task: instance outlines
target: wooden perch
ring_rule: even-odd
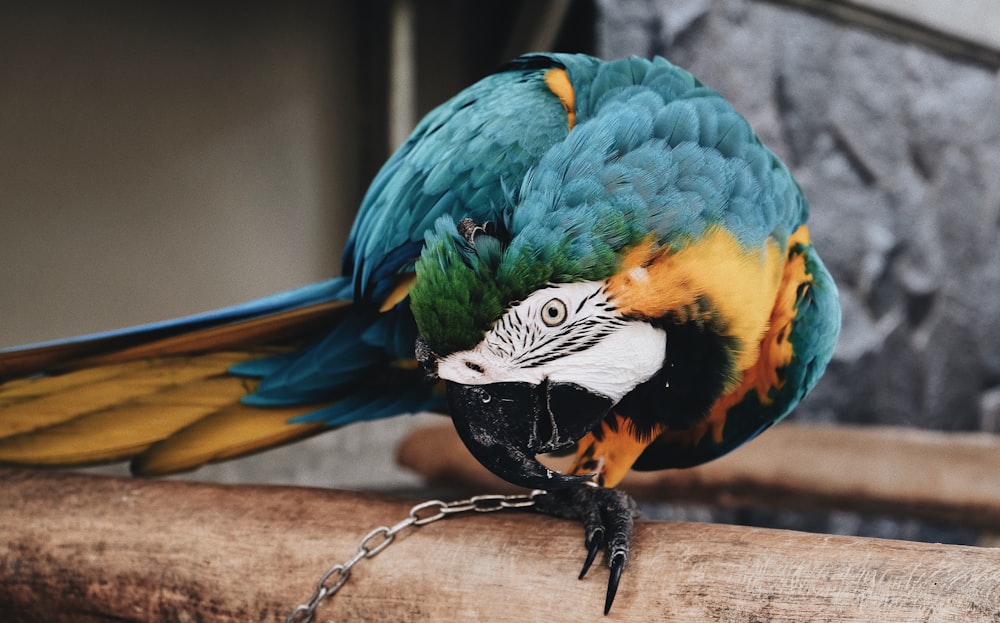
[[[903,428],[802,425],[783,423],[723,458],[692,469],[629,473],[621,486],[639,499],[702,503],[732,507],[755,506],[803,509],[841,509],[948,522],[996,531],[1000,528],[1000,437],[983,433],[945,433]],[[432,482],[472,490],[508,490],[512,487],[489,473],[469,454],[449,423],[416,430],[399,447],[399,461]],[[571,461],[565,458],[548,461],[550,465],[565,469]]]
[[[649,621],[932,621],[996,621],[1000,613],[1000,550],[831,536],[707,524],[638,523],[632,556],[610,617],[601,617],[607,571],[595,567],[584,581],[574,579],[584,556],[580,526],[524,511],[454,516],[423,527],[405,529],[386,550],[357,564],[342,592],[319,607],[317,621]],[[289,487],[231,486],[126,479],[0,468],[0,610],[2,621],[278,621],[310,595],[322,571],[354,554],[361,538],[377,525],[392,525],[405,516],[412,503],[364,494]]]

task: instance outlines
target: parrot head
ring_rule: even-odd
[[[588,478],[555,473],[538,462],[536,455],[566,449],[600,426],[616,404],[634,388],[652,378],[663,366],[666,353],[666,332],[643,319],[630,317],[617,308],[608,279],[620,268],[623,249],[648,237],[624,209],[600,210],[597,205],[577,206],[576,214],[568,218],[565,210],[546,209],[551,197],[523,203],[505,215],[499,224],[440,219],[425,239],[424,251],[416,265],[417,279],[410,291],[411,305],[421,335],[416,353],[427,372],[445,381],[450,410],[459,435],[475,457],[496,475],[518,485],[549,490],[572,486]]]
[[[626,318],[616,310],[603,280],[543,285],[523,299],[512,304],[474,346],[437,358],[435,374],[446,381],[448,398],[455,425],[463,441],[478,460],[502,478],[526,487],[553,489],[579,482],[585,478],[554,473],[540,464],[534,455],[566,449],[600,425],[614,406],[631,390],[657,373],[664,361],[666,334],[648,323]]]

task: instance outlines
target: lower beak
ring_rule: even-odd
[[[536,459],[535,455],[569,447],[594,428],[607,414],[613,406],[611,399],[591,392],[576,384],[543,382],[537,385],[523,382],[498,383],[483,385],[469,385],[447,382],[447,392],[453,420],[460,437],[473,455],[488,469],[505,480],[520,486],[550,490],[568,487],[587,480],[590,476],[568,476],[548,469]]]

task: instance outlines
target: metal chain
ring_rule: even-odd
[[[340,590],[349,579],[352,568],[362,560],[373,557],[387,548],[394,540],[398,533],[409,527],[420,527],[440,520],[450,515],[471,512],[493,512],[508,509],[528,508],[534,506],[538,497],[546,494],[545,490],[534,490],[529,493],[511,495],[495,494],[479,495],[466,499],[448,502],[435,499],[419,503],[411,508],[407,517],[391,527],[379,526],[371,531],[361,539],[357,551],[346,562],[334,565],[321,576],[315,591],[308,601],[297,606],[285,619],[285,623],[308,623],[313,620],[317,607],[326,599],[330,598]]]

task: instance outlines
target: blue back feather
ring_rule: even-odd
[[[770,237],[781,243],[807,218],[807,205],[789,171],[757,138],[747,123],[725,99],[661,57],[650,61],[634,58],[604,64],[577,55],[553,55],[567,69],[577,97],[576,126],[564,139],[550,145],[524,177],[515,204],[500,204],[482,219],[505,223],[501,250],[467,242],[457,233],[457,220],[467,214],[444,215],[426,239],[421,260],[417,263],[418,285],[411,293],[411,305],[425,338],[438,355],[473,346],[507,307],[546,283],[603,279],[616,272],[622,251],[655,233],[659,245],[676,251],[699,239],[709,227],[723,226],[747,249],[761,248]],[[478,301],[464,314],[449,308],[448,301]],[[465,270],[475,275],[475,280],[461,275]],[[479,254],[479,248],[488,248],[488,255]]]

